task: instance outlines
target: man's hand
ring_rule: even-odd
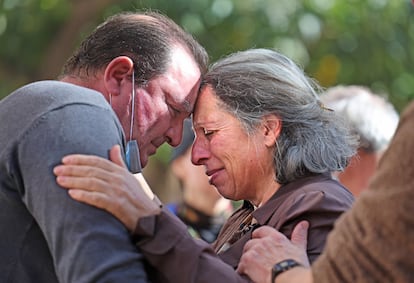
[[[275,229],[268,226],[264,226],[257,229],[252,233],[252,239],[248,241],[244,247],[243,254],[239,263],[237,271],[242,274],[247,274],[254,282],[261,283],[270,282],[271,276],[271,271],[274,264],[286,259],[293,259],[300,263],[305,267],[309,267],[309,263],[306,252],[307,240],[307,230],[309,225],[307,221],[302,221],[295,227],[292,233],[291,241]]]

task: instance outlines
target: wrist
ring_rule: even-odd
[[[276,277],[274,282],[271,283],[313,283],[313,279],[311,271],[311,269],[307,267],[301,266],[296,266],[282,273],[278,276]]]
[[[271,283],[274,283],[277,277],[283,273],[293,268],[297,267],[302,266],[301,264],[296,261],[292,259],[287,259],[277,263],[272,267],[271,274]]]

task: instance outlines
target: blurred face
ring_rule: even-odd
[[[218,201],[222,198],[215,187],[209,184],[209,180],[206,174],[203,166],[195,166],[191,161],[191,145],[183,154],[175,159],[171,164],[172,171],[174,174],[182,184],[183,194],[183,198],[186,203],[193,206],[195,208],[200,210],[209,215],[213,215],[215,206],[216,206]]]
[[[173,146],[177,146],[181,141],[183,122],[186,117],[188,117],[193,110],[199,86],[200,71],[192,56],[188,54],[186,50],[178,46],[173,49],[170,64],[165,74],[161,75],[150,80],[148,84],[140,87],[136,87],[135,102],[135,115],[132,138],[137,140],[139,147],[142,166],[147,164],[149,156],[155,153],[157,148],[166,142]],[[129,134],[130,121],[131,117],[127,110],[120,119],[123,126],[128,140],[130,139]]]
[[[193,116],[194,128],[196,135],[192,151],[192,162],[197,165],[204,165],[206,172],[210,179],[210,183],[215,186],[224,197],[234,200],[249,200],[255,204],[260,203],[262,194],[262,188],[269,179],[269,173],[271,179],[273,173],[269,149],[265,145],[263,136],[259,127],[255,133],[248,135],[237,118],[220,108],[218,104],[218,99],[212,89],[208,86],[203,89],[199,95]]]

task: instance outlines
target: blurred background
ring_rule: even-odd
[[[384,96],[400,111],[414,96],[414,10],[411,0],[191,0],[6,0],[0,0],[0,99],[16,88],[31,81],[56,78],[65,60],[77,46],[80,40],[108,16],[123,10],[152,9],[160,11],[173,19],[191,33],[207,49],[212,62],[233,51],[256,47],[274,48],[291,57],[324,87],[342,84],[354,84],[363,85]],[[166,175],[171,149],[164,145],[151,160],[144,172],[150,184],[164,202],[175,198],[174,189],[164,190],[171,185]]]

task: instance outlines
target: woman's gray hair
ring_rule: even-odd
[[[342,119],[333,112],[322,105],[319,100],[320,87],[312,80],[291,60],[285,56],[275,51],[266,49],[251,49],[232,54],[213,64],[203,80],[202,88],[208,85],[212,87],[221,101],[223,107],[241,121],[248,134],[253,133],[266,115],[273,114],[280,118],[282,122],[282,129],[274,150],[274,160],[276,179],[281,185],[314,174],[345,170],[350,158],[355,154],[358,143],[357,138]]]

